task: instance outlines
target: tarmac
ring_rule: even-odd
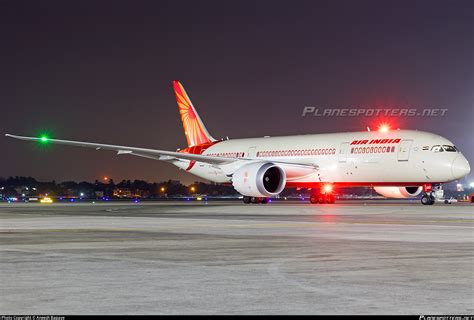
[[[332,205],[313,205],[295,202],[246,205],[236,202],[184,202],[34,204],[0,203],[0,314],[418,314],[474,314],[474,205],[460,203],[423,206],[417,201],[392,202],[378,201],[343,202]]]

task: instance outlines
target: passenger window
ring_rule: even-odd
[[[433,146],[431,150],[434,152],[443,152],[443,148],[439,145],[434,145],[436,146]]]
[[[456,150],[455,146],[443,145],[443,149],[447,152],[457,152],[457,148]]]

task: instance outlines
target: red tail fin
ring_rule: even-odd
[[[175,93],[181,118],[183,125],[187,141],[189,147],[212,142],[216,141],[208,132],[189,98],[180,82],[175,80],[176,81],[172,81],[173,88]]]

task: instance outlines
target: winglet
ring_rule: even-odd
[[[8,137],[16,139],[25,140],[34,141],[41,140],[41,138],[30,137],[20,136],[9,134],[5,134],[6,137]]]

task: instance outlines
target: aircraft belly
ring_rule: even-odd
[[[216,166],[209,164],[198,162],[196,162],[188,171],[187,169],[188,172],[205,179],[208,180],[219,183],[229,182],[230,178],[226,176],[222,170]]]

